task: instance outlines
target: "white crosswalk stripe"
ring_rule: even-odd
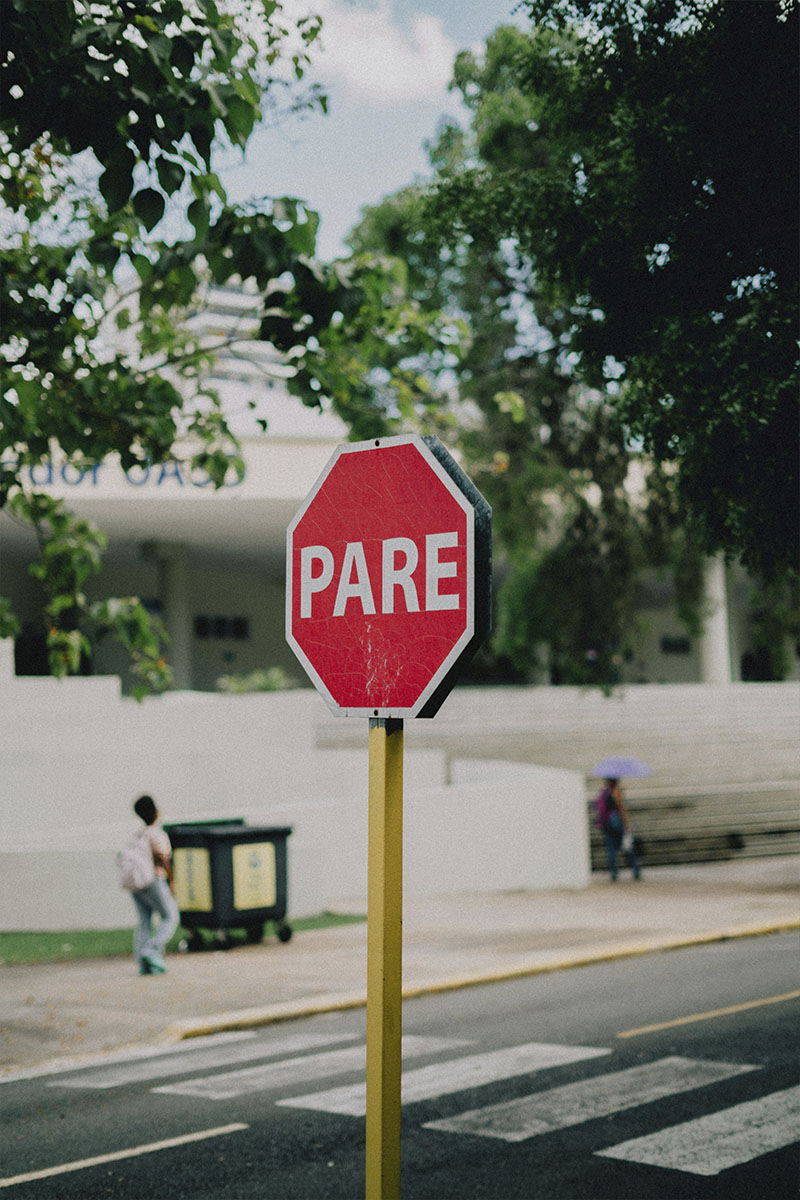
[[[157,1093],[193,1096],[211,1100],[224,1100],[279,1087],[289,1087],[333,1075],[364,1071],[366,1067],[366,1047],[361,1045],[290,1059],[284,1059],[244,1069],[157,1087],[151,1090]],[[409,1036],[402,1038],[402,1053],[404,1059],[448,1052],[469,1044],[461,1039]]]
[[[251,1063],[259,1059],[270,1059],[357,1040],[360,1034],[316,1034],[306,1033],[287,1035],[274,1042],[250,1042],[234,1045],[220,1045],[198,1050],[189,1058],[182,1052],[119,1064],[52,1081],[47,1086],[51,1087],[100,1090],[182,1074],[221,1067],[230,1067],[238,1063]]]
[[[196,1043],[114,1056],[60,1070],[46,1086],[106,1090],[133,1084],[172,1079],[152,1088],[152,1092],[219,1101],[269,1091],[279,1106],[362,1118],[366,1111],[366,1050],[361,1033],[301,1030],[264,1038],[242,1035],[200,1040]],[[635,1109],[681,1094],[697,1091],[760,1069],[757,1065],[671,1057],[598,1075],[428,1122],[423,1127],[437,1133],[480,1136],[515,1143]],[[711,1177],[797,1141],[800,1124],[800,1087],[792,1087],[593,1152],[600,1157]],[[479,1053],[468,1053],[469,1040],[409,1035],[403,1038],[402,1104],[429,1100],[613,1054],[610,1048],[532,1042]],[[359,1081],[292,1096],[290,1090],[337,1076],[354,1075]],[[406,1063],[422,1057],[438,1060],[406,1069]],[[706,1110],[714,1107],[712,1090],[699,1101]]]
[[[430,1099],[549,1068],[609,1054],[606,1048],[529,1043],[500,1050],[463,1057],[404,1073],[402,1077],[402,1100],[404,1104]],[[279,1105],[362,1117],[366,1111],[366,1087],[364,1082],[278,1101]]]
[[[442,1131],[496,1138],[511,1142],[520,1142],[535,1136],[613,1114],[758,1069],[754,1066],[691,1060],[674,1056],[636,1067],[583,1080],[506,1102],[468,1111],[456,1116],[426,1123],[425,1127]]]
[[[0,1084],[7,1084],[87,1071],[91,1068],[108,1066],[140,1060],[149,1060],[161,1056],[185,1053],[195,1055],[201,1048],[256,1039],[256,1033],[251,1030],[210,1034],[189,1039],[176,1045],[152,1046],[132,1046],[120,1051],[104,1052],[51,1062],[0,1074]]]
[[[800,1087],[792,1087],[642,1137],[633,1139],[595,1153],[603,1157],[672,1169],[702,1176],[711,1176],[797,1142],[800,1128]]]

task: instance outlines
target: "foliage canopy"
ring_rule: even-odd
[[[798,309],[797,4],[705,0],[525,0],[534,22],[531,34],[503,27],[490,38],[483,59],[463,52],[456,63],[455,82],[473,114],[477,156],[442,170],[434,211],[440,224],[479,238],[490,226],[496,238],[511,237],[530,260],[540,288],[570,315],[568,343],[583,378],[597,387],[615,383],[619,415],[658,459],[678,464],[677,484],[696,542],[709,553],[720,550],[765,579],[783,579],[797,569],[798,489],[797,315]]]
[[[570,329],[569,314],[547,301],[525,256],[487,229],[469,235],[438,229],[429,221],[423,188],[409,187],[366,210],[349,241],[356,250],[396,254],[407,266],[410,292],[422,306],[450,311],[466,324],[470,337],[449,372],[451,402],[436,413],[441,438],[456,442],[471,475],[492,506],[497,610],[491,650],[482,654],[474,669],[485,678],[528,678],[548,667],[552,681],[611,685],[621,677],[623,659],[631,649],[642,567],[670,570],[679,580],[679,609],[693,629],[697,626],[702,575],[700,557],[682,534],[680,516],[670,479],[653,465],[642,477],[645,491],[634,501],[626,483],[633,458],[623,425],[608,395],[577,381],[565,345]],[[433,162],[453,164],[474,153],[473,135],[449,126],[432,150]]]
[[[45,11],[39,0],[4,0],[0,82],[0,177],[4,234],[0,240],[3,380],[0,503],[36,528],[43,554],[32,570],[43,585],[51,671],[59,675],[76,669],[95,638],[110,629],[129,647],[142,688],[163,686],[169,678],[161,636],[135,597],[92,606],[83,588],[98,567],[105,543],[103,533],[72,517],[61,502],[31,488],[25,472],[55,454],[83,466],[116,454],[123,468],[161,461],[188,448],[193,467],[220,485],[231,466],[242,467],[219,398],[204,382],[208,367],[224,344],[208,345],[188,330],[185,318],[207,288],[234,280],[255,280],[263,332],[294,366],[289,386],[310,406],[329,400],[362,437],[385,431],[432,398],[415,365],[419,352],[446,354],[459,331],[408,302],[398,264],[367,258],[325,266],[314,259],[317,216],[296,199],[284,197],[231,205],[214,164],[216,149],[245,146],[257,120],[325,106],[318,90],[300,88],[320,23],[316,16],[289,21],[276,0],[119,0],[48,0]],[[16,631],[9,604],[0,602],[0,637]]]

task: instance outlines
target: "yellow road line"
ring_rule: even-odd
[[[6,1188],[32,1181],[40,1180],[88,1168],[139,1156],[161,1150],[185,1145],[249,1128],[246,1124],[237,1123],[176,1137],[149,1144],[71,1162],[11,1177],[0,1178],[0,1189]]]
[[[732,1014],[767,1005],[800,998],[800,989],[783,994],[760,999],[701,1013],[694,1014],[617,1033],[617,1038],[629,1038],[674,1027]]]

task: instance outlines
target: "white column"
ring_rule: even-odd
[[[144,556],[155,561],[158,568],[159,594],[162,606],[162,619],[169,637],[167,660],[173,671],[173,688],[178,689],[191,689],[191,614],[189,600],[187,573],[188,551],[185,545],[177,543],[151,542],[143,547]]]
[[[703,683],[729,684],[732,678],[730,639],[725,564],[722,555],[707,560],[705,575],[705,623],[700,645],[701,669],[701,679]]]

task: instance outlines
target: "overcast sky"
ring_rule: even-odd
[[[329,95],[329,112],[285,121],[275,128],[260,128],[252,136],[244,163],[238,154],[223,171],[230,198],[239,201],[265,195],[293,195],[305,200],[322,217],[318,253],[326,260],[346,252],[342,239],[358,220],[361,209],[429,172],[424,142],[433,138],[442,115],[462,112],[456,96],[448,92],[454,58],[461,48],[481,49],[488,34],[500,24],[516,21],[525,27],[525,15],[512,15],[516,0],[284,0],[286,12],[295,16],[315,11],[323,17],[323,34],[306,81],[319,83]]]

